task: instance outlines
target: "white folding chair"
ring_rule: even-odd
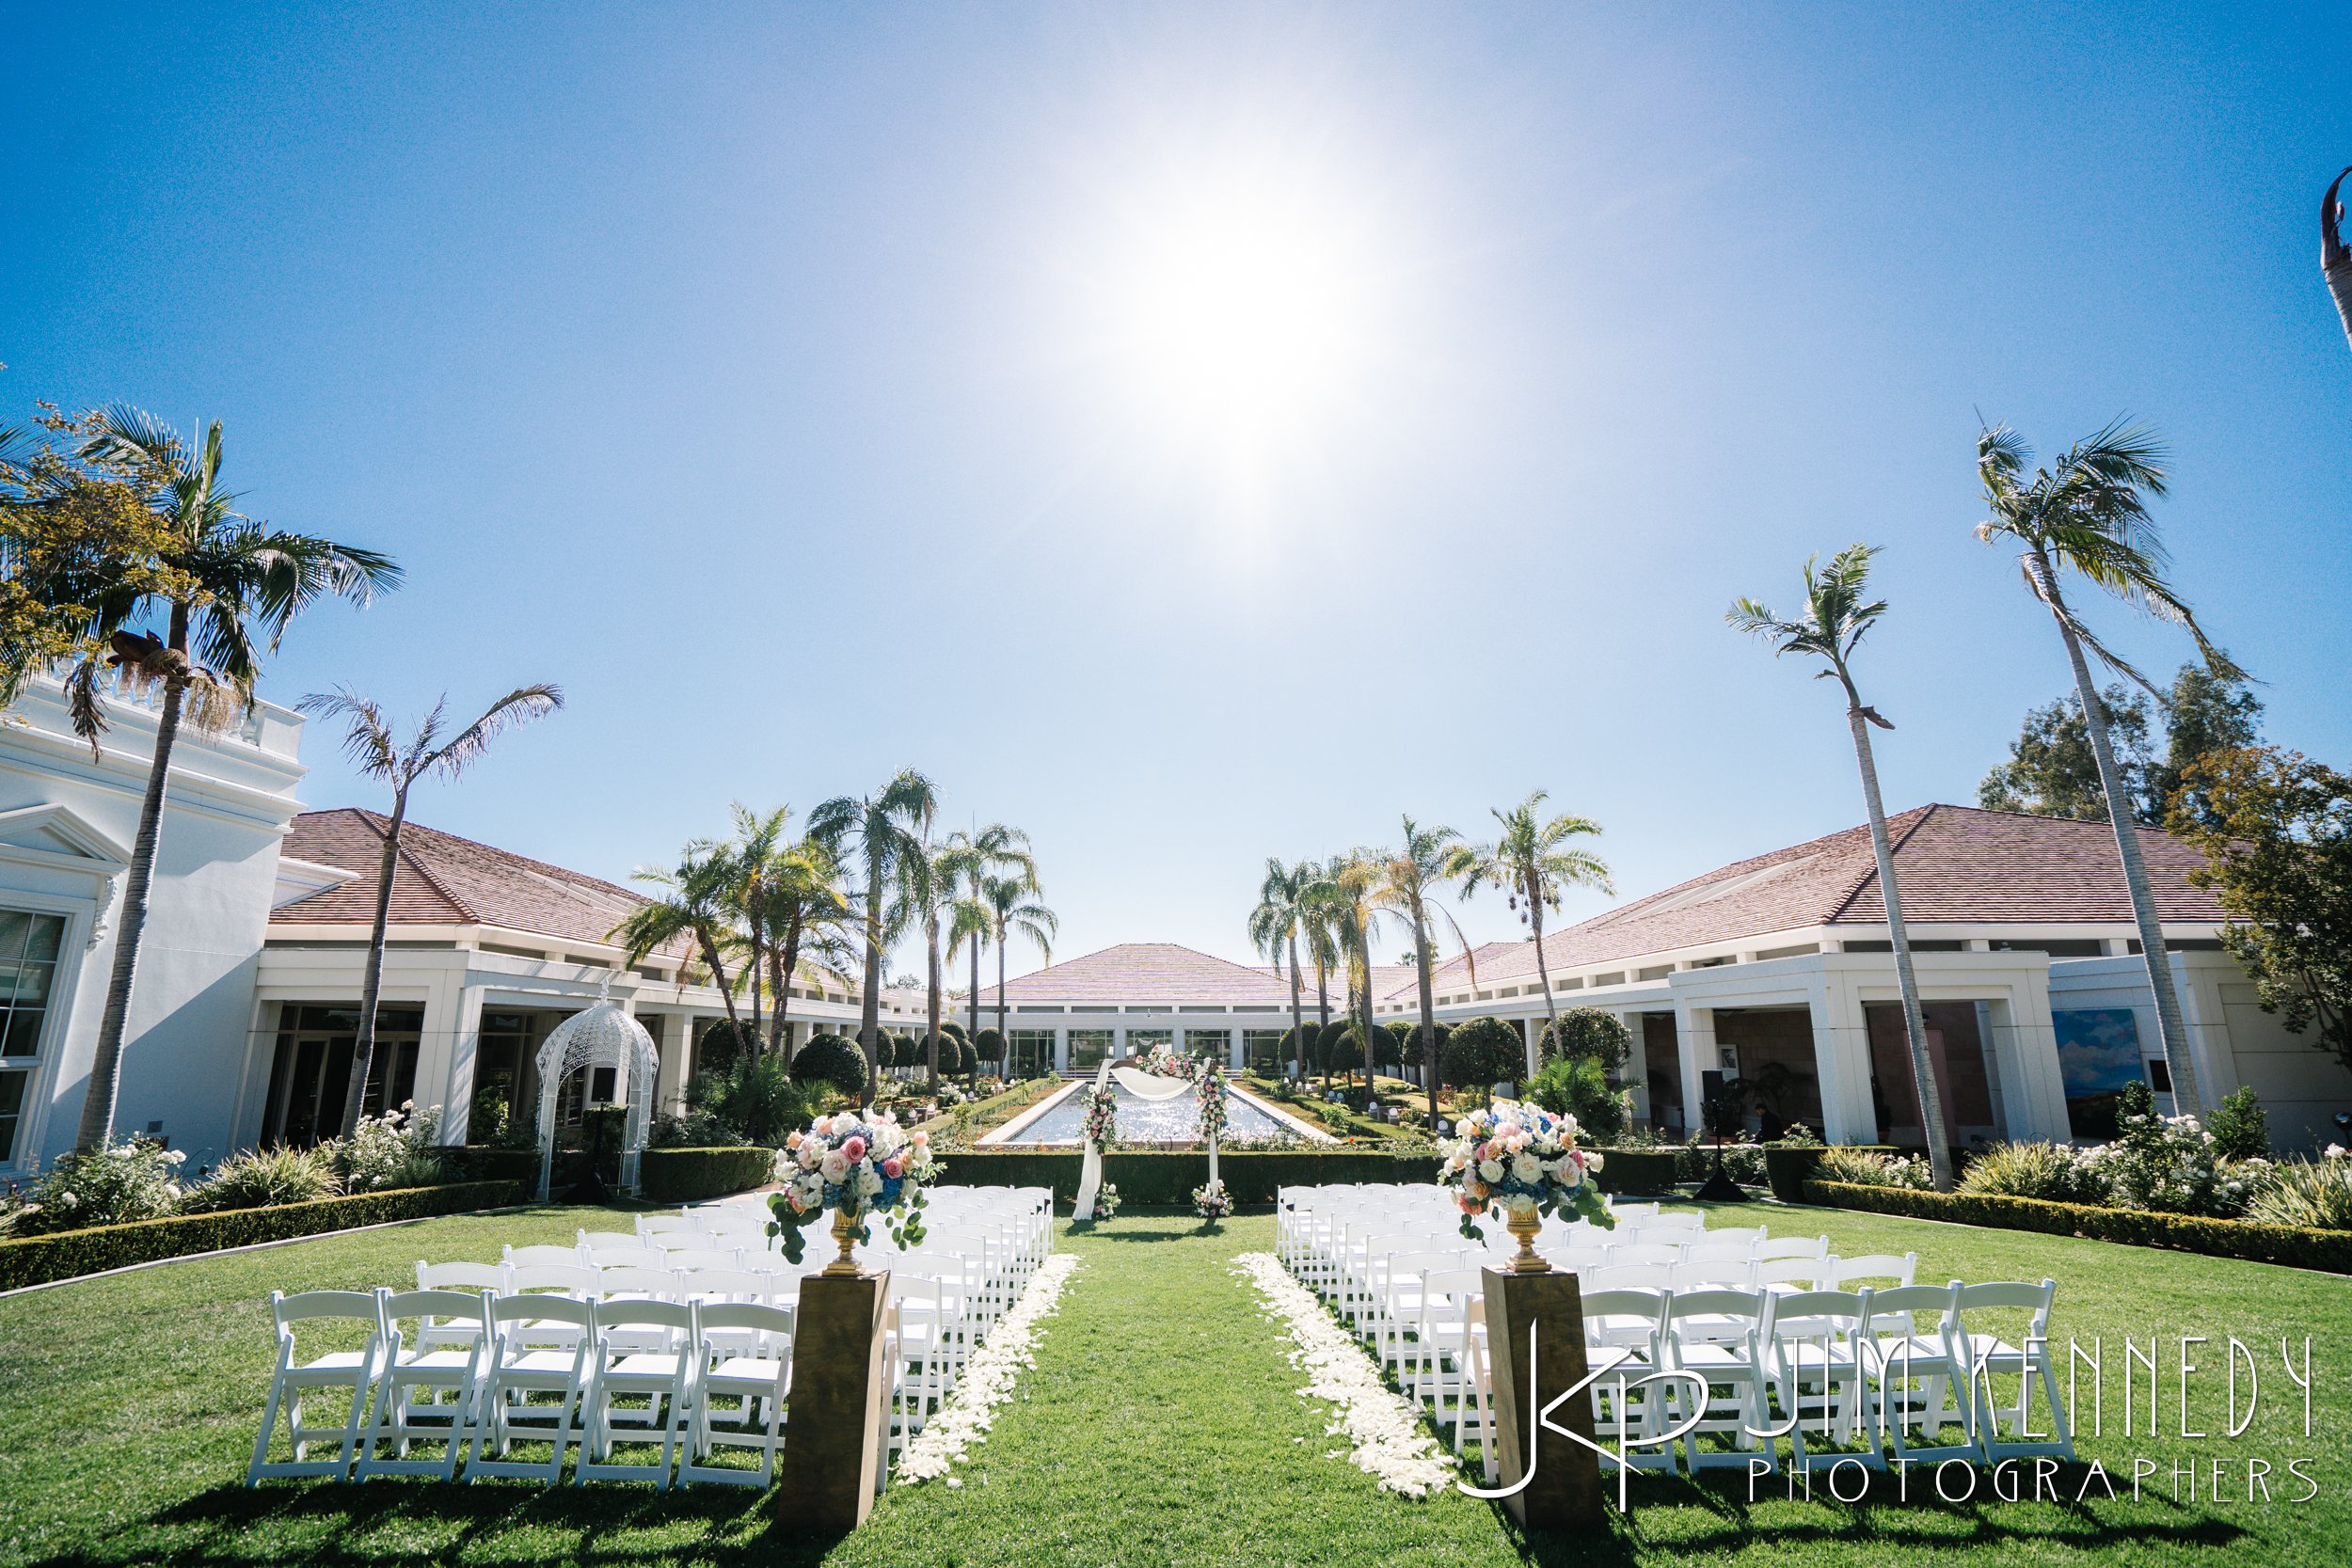
[[[1957,1341],[1959,1281],[1942,1287],[1915,1286],[1870,1291],[1865,1334],[1866,1370],[1877,1385],[1871,1405],[1899,1459],[1922,1464],[1979,1457],[1981,1452],[1968,1399],[1969,1373],[1964,1353]],[[1963,1428],[1963,1442],[1912,1447],[1911,1433],[1931,1438],[1954,1423]],[[1931,1315],[1931,1323],[1918,1323],[1919,1314]]]
[[[614,1268],[638,1268],[664,1270],[675,1267],[671,1251],[633,1242],[624,1245],[603,1245],[583,1243],[583,1257],[587,1266],[601,1270]]]
[[[488,1356],[487,1306],[491,1293],[422,1290],[380,1294],[380,1315],[386,1330],[386,1353],[365,1439],[353,1475],[356,1481],[377,1475],[437,1475],[442,1481],[453,1481],[475,1418],[475,1399]],[[419,1440],[442,1444],[440,1458],[411,1458],[411,1445]]]
[[[1789,1259],[1822,1259],[1828,1256],[1828,1238],[1824,1235],[1812,1237],[1768,1238],[1759,1244],[1756,1255],[1761,1261]]]
[[[1661,1334],[1668,1370],[1691,1373],[1703,1380],[1707,1391],[1702,1401],[1686,1389],[1671,1398],[1696,1403],[1685,1405],[1686,1417],[1694,1410],[1698,1418],[1683,1436],[1685,1465],[1694,1475],[1703,1468],[1744,1467],[1761,1442],[1750,1432],[1764,1429],[1773,1366],[1763,1347],[1772,1334],[1773,1297],[1767,1292],[1722,1289],[1705,1289],[1669,1294]],[[1702,1433],[1731,1436],[1735,1446],[1731,1451],[1703,1450],[1697,1441]]]
[[[562,1246],[547,1244],[517,1247],[508,1244],[501,1248],[501,1261],[509,1267],[527,1266],[584,1266],[585,1256],[579,1244]]]
[[[269,1297],[278,1350],[263,1418],[246,1479],[249,1488],[264,1478],[332,1476],[348,1480],[372,1388],[380,1370],[384,1348],[384,1328],[377,1296],[368,1291],[322,1291],[288,1295],[274,1291]],[[342,1416],[339,1426],[308,1426],[304,1420],[305,1398],[334,1390]],[[303,1338],[313,1340],[334,1328],[330,1338],[360,1340],[360,1348],[310,1349],[296,1345],[296,1324],[305,1325]],[[293,1454],[291,1461],[270,1461],[267,1454],[282,1408]],[[333,1460],[310,1460],[308,1445],[332,1437],[338,1452]]]
[[[600,1271],[576,1261],[569,1263],[517,1263],[508,1266],[505,1295],[539,1298],[565,1297],[580,1301],[594,1301],[600,1291]],[[580,1344],[580,1332],[568,1316],[559,1314],[541,1323],[530,1325],[519,1331],[531,1344],[564,1349]]]
[[[2074,1449],[2068,1412],[2058,1392],[2047,1330],[2057,1285],[2053,1279],[2035,1284],[2005,1282],[1961,1286],[1954,1339],[1969,1369],[1968,1391],[1985,1463],[1993,1465],[2008,1459],[2052,1456],[2074,1460]],[[2036,1380],[2042,1384],[2052,1425],[2048,1434],[2030,1434],[2032,1394]],[[2005,1310],[2027,1315],[2014,1341],[2004,1338],[1989,1317]],[[1999,1402],[2000,1382],[2014,1377],[2019,1397],[2013,1408]],[[2003,1436],[2005,1418],[2014,1435]]]
[[[420,1259],[416,1267],[418,1291],[458,1291],[469,1295],[509,1293],[510,1288],[509,1271],[504,1264],[443,1263],[431,1265]],[[460,1345],[470,1343],[479,1336],[479,1323],[460,1323],[453,1326],[446,1343]],[[413,1349],[433,1346],[445,1342],[429,1323],[420,1330],[420,1338],[409,1342]]]
[[[1621,1440],[1628,1445],[1662,1432],[1666,1400],[1661,1386],[1633,1387],[1642,1378],[1667,1368],[1661,1352],[1668,1294],[1658,1291],[1634,1289],[1582,1291],[1581,1301],[1589,1366],[1598,1373],[1589,1390],[1595,1438],[1605,1446]],[[1676,1463],[1672,1449],[1625,1449],[1625,1465],[1634,1470],[1672,1470]]]
[[[639,1247],[644,1244],[636,1231],[592,1231],[580,1227],[576,1232],[577,1245],[589,1250]]]
[[[576,1485],[593,1480],[647,1480],[668,1489],[692,1386],[693,1346],[690,1308],[680,1302],[651,1299],[605,1300],[596,1307],[596,1340],[583,1403],[581,1449],[574,1474]],[[658,1463],[615,1463],[612,1454],[622,1427],[641,1429],[628,1433],[628,1440],[651,1442],[659,1431],[660,1453]],[[617,1405],[621,1399],[644,1399],[644,1407]]]
[[[576,1426],[596,1326],[595,1302],[550,1294],[495,1296],[490,1304],[492,1344],[464,1478],[469,1482],[485,1477],[536,1478],[551,1487],[560,1481],[567,1448],[578,1433]],[[551,1451],[546,1462],[507,1459],[513,1441],[548,1442]],[[544,1334],[553,1325],[567,1328],[572,1343],[567,1350],[533,1344],[532,1336]]]
[[[1612,1269],[1629,1266],[1645,1265],[1669,1266],[1684,1260],[1685,1248],[1678,1244],[1638,1243],[1614,1244],[1608,1248],[1604,1267]]]
[[[766,1488],[771,1482],[782,1442],[782,1424],[789,1389],[794,1318],[790,1310],[752,1302],[692,1302],[697,1387],[691,1402],[689,1440],[677,1465],[680,1482],[705,1481]],[[757,1469],[708,1464],[719,1447],[749,1448],[760,1454]]]
[[[1775,1297],[1772,1350],[1782,1411],[1788,1419],[1793,1461],[1807,1470],[1829,1467],[1851,1458],[1879,1470],[1885,1467],[1871,1418],[1871,1381],[1865,1363],[1870,1291],[1802,1291],[1783,1293]],[[1869,1446],[1863,1454],[1850,1453],[1827,1447],[1827,1441],[1848,1442],[1859,1428],[1867,1434]],[[1806,1417],[1816,1412],[1820,1418],[1818,1430],[1825,1441],[1819,1450],[1808,1450],[1805,1435]],[[1790,1265],[1812,1266],[1808,1259],[1792,1259]]]
[[[665,1263],[659,1265],[680,1273],[710,1269],[735,1270],[742,1267],[743,1259],[740,1248],[712,1245],[694,1248],[664,1249]]]
[[[1915,1252],[1902,1255],[1867,1255],[1852,1257],[1836,1257],[1829,1259],[1833,1266],[1825,1273],[1828,1282],[1840,1290],[1858,1283],[1869,1283],[1876,1291],[1909,1287],[1915,1284],[1917,1256]]]

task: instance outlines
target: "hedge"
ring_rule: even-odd
[[[1827,1150],[1826,1146],[1816,1145],[1795,1146],[1767,1145],[1763,1152],[1767,1180],[1773,1196],[1786,1203],[1804,1202],[1804,1189]],[[1891,1156],[1900,1152],[1893,1146],[1842,1146],[1868,1153]]]
[[[1328,1151],[1306,1149],[1219,1152],[1219,1174],[1237,1204],[1271,1205],[1279,1187],[1345,1183],[1410,1183],[1435,1180],[1436,1155],[1425,1149],[1404,1153],[1356,1149]],[[945,1155],[942,1183],[958,1185],[1051,1186],[1059,1203],[1073,1201],[1083,1159],[1079,1151],[987,1150]],[[1123,1204],[1186,1206],[1192,1190],[1207,1181],[1206,1151],[1112,1150],[1104,1154],[1104,1179],[1118,1187]]]
[[[515,1181],[536,1187],[540,1155],[535,1148],[514,1148],[500,1146],[437,1147],[432,1152],[445,1163],[455,1176],[467,1181]]]
[[[640,1154],[640,1196],[648,1202],[683,1203],[727,1195],[768,1184],[773,1178],[775,1149],[765,1147],[705,1148],[646,1148]]]
[[[0,1242],[0,1290],[13,1290],[170,1258],[320,1234],[382,1223],[522,1204],[528,1189],[514,1181],[485,1181],[373,1193],[253,1209],[146,1220]]]
[[[1597,1180],[1604,1193],[1632,1196],[1673,1196],[1677,1190],[1677,1153],[1672,1149],[1602,1149],[1603,1163]]]
[[[1989,1195],[1953,1194],[1814,1180],[1805,1185],[1807,1200],[1830,1206],[1982,1227],[2010,1228],[2137,1245],[2169,1248],[2231,1259],[2276,1263],[2352,1275],[2352,1231],[2328,1230]]]

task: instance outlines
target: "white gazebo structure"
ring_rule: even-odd
[[[540,1202],[548,1201],[557,1102],[563,1084],[580,1069],[609,1068],[616,1069],[616,1085],[622,1085],[627,1113],[620,1167],[620,1189],[632,1196],[638,1187],[640,1156],[647,1139],[660,1053],[649,1032],[609,996],[562,1022],[548,1035],[535,1059],[540,1089],[538,1117],[541,1160],[536,1196]]]

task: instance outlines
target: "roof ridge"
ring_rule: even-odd
[[[400,863],[405,861],[420,878],[464,917],[467,924],[486,924],[490,923],[430,870],[421,859],[414,854],[405,836],[405,830],[413,826],[430,833],[436,831],[420,824],[413,824],[403,819],[403,838],[394,844],[395,861],[392,877],[396,880]],[[389,819],[363,808],[351,808],[357,811],[381,837],[390,842]],[[389,896],[389,887],[383,891]]]
[[[1832,905],[1821,924],[1836,924],[1878,870],[1874,851],[1868,865]],[[1923,807],[1916,807],[1887,820],[1891,823],[1906,815],[1914,819],[1904,827],[1899,837],[1890,837],[1889,862],[1940,807],[1940,802],[1931,802]]]

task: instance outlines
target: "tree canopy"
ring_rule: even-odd
[[[2177,673],[2159,715],[2147,697],[2118,681],[2101,692],[2102,709],[2136,823],[2153,828],[2165,825],[2172,799],[2183,787],[2195,762],[2204,754],[2256,744],[2263,705],[2242,679],[2216,675],[2201,666],[2187,663]],[[2108,821],[2108,811],[2080,701],[2071,695],[2028,711],[2007,760],[1991,769],[1979,786],[1979,804],[1983,808],[2093,821]],[[2210,821],[2211,812],[2192,787],[2190,815]],[[2161,750],[2155,729],[2161,717]]]

